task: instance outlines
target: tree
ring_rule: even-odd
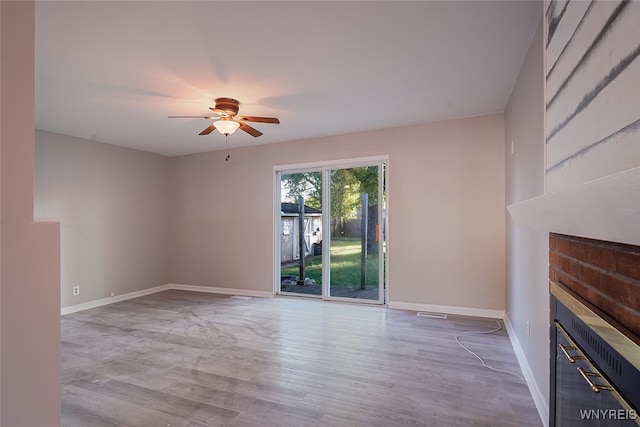
[[[377,199],[378,195],[378,166],[369,166],[367,167],[359,167],[350,169],[351,173],[358,182],[359,184],[359,191],[362,193],[367,193],[369,198],[369,206],[377,205],[378,201]]]
[[[332,233],[341,234],[345,222],[357,217],[360,207],[362,193],[368,193],[368,208],[374,208],[378,203],[378,166],[364,166],[366,167],[343,168],[332,170],[330,174],[330,187],[331,199],[330,212],[332,220]],[[305,205],[318,209],[322,209],[322,171],[308,172],[283,173],[281,178],[283,194],[287,201],[295,203],[300,195],[305,199]],[[369,217],[373,219],[374,215]]]
[[[290,173],[283,173],[281,177],[282,188],[287,192],[287,200],[293,203],[297,203],[298,197],[301,196],[305,199],[305,205],[318,209],[322,209],[322,172],[318,171],[314,172]]]
[[[331,206],[332,228],[332,234],[342,234],[345,221],[356,217],[359,204],[360,192],[360,185],[351,172],[351,169],[336,169],[331,172]]]

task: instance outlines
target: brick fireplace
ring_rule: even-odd
[[[640,408],[640,306],[640,246],[555,233],[551,233],[549,239],[550,313],[550,400],[549,427],[559,427],[585,424],[584,412],[591,410],[601,414],[615,414],[597,418],[597,425],[637,425]]]
[[[566,286],[636,335],[640,337],[640,246],[630,245],[552,233],[549,239],[549,278]]]

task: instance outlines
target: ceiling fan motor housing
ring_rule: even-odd
[[[215,110],[221,110],[228,114],[228,115],[232,117],[238,114],[239,108],[239,103],[237,100],[230,98],[219,98],[215,100]]]

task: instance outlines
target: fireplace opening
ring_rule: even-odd
[[[640,343],[640,339],[566,287],[558,283],[550,282],[551,302],[551,397],[550,426],[594,425],[619,426],[640,426]]]

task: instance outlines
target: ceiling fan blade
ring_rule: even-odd
[[[166,116],[169,118],[198,118],[211,119],[215,119],[218,117],[211,116],[207,116],[201,115],[199,116]]]
[[[221,117],[228,117],[230,114],[226,111],[219,108],[211,107],[209,107],[209,109],[217,114]]]
[[[207,135],[209,134],[216,129],[215,125],[213,124],[212,124],[209,126],[204,130],[200,133],[198,134],[201,135]]]
[[[265,117],[247,116],[243,116],[239,119],[244,121],[253,122],[257,122],[275,124],[279,124],[280,122],[278,118],[270,117]]]
[[[262,132],[261,132],[254,128],[241,121],[237,123],[239,123],[241,129],[246,132],[255,137],[258,137],[262,135]]]

